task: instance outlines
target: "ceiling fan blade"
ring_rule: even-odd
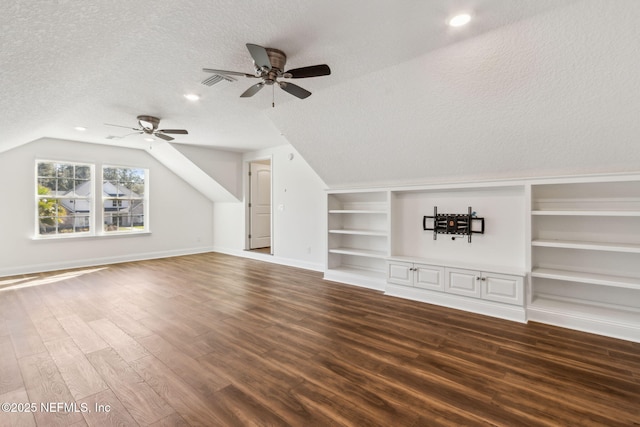
[[[156,131],[158,132],[168,134],[188,134],[188,131],[183,129],[163,129],[161,130]]]
[[[224,78],[232,75],[243,76],[250,78],[254,78],[258,77],[252,74],[251,74],[240,72],[224,70],[213,69],[207,68],[203,68],[202,71],[210,73],[212,73],[220,75]]]
[[[285,91],[301,99],[304,99],[310,96],[312,93],[301,87],[291,83],[285,82],[279,82],[280,87]]]
[[[271,70],[271,63],[269,57],[265,48],[261,46],[253,44],[247,43],[246,45],[252,57],[257,68],[261,69]]]
[[[250,97],[254,95],[265,86],[264,82],[261,82],[254,85],[247,89],[244,93],[239,96],[241,97]]]
[[[175,139],[171,136],[165,135],[159,132],[155,132],[153,135],[159,138],[163,139],[167,141],[171,141]]]
[[[114,124],[104,123],[104,125],[116,127],[119,127],[128,129],[136,131],[142,131],[142,129],[137,128],[133,128],[129,126],[125,126],[119,125]]]
[[[321,76],[330,75],[331,71],[329,66],[325,64],[316,65],[288,70],[285,74],[290,74],[290,78],[304,78]]]
[[[107,139],[122,139],[134,134],[143,134],[143,132],[141,131],[137,131],[135,132],[129,133],[125,135],[120,136],[114,135],[110,135],[105,138]],[[124,126],[120,126],[118,127],[122,127]]]

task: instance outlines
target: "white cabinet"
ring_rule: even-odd
[[[448,265],[439,265],[433,262],[426,262],[422,263],[415,260],[391,257],[387,261],[387,277],[386,294],[479,313],[483,314],[522,322],[526,321],[524,306],[524,275],[497,273],[465,268],[458,268]]]
[[[477,298],[480,298],[480,272],[468,270],[451,268],[446,268],[446,279],[445,290],[450,293]]]
[[[444,291],[444,268],[440,266],[435,266],[423,264],[395,261],[389,261],[387,264],[387,282],[395,284],[433,290]]]
[[[528,305],[528,317],[534,320],[640,342],[640,177],[622,177],[611,177],[605,180],[585,179],[572,182],[541,183],[531,185],[531,289]]]
[[[389,254],[389,212],[388,191],[358,191],[356,192],[333,192],[328,195],[328,238],[327,261],[325,272],[325,278],[346,283],[377,289],[383,289],[385,281],[385,260]]]
[[[446,273],[445,290],[450,293],[504,303],[518,305],[523,305],[524,284],[523,277],[519,276],[452,268],[445,268]]]
[[[524,282],[523,277],[493,273],[489,273],[483,272],[480,278],[481,284],[481,298],[487,300],[518,305],[523,305],[524,301]]]

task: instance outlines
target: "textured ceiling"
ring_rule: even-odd
[[[145,148],[150,144],[137,135],[115,140],[106,137],[127,135],[127,129],[105,126],[105,122],[135,127],[137,114],[159,115],[162,128],[187,128],[190,135],[177,137],[175,142],[249,152],[290,142],[328,185],[339,185],[525,175],[544,172],[627,170],[640,161],[637,145],[639,100],[638,53],[640,2],[633,0],[518,0],[362,1],[264,0],[258,1],[202,0],[186,1],[150,0],[98,2],[62,0],[8,2],[0,15],[0,151],[45,137]],[[276,88],[276,108],[271,108],[271,90],[267,87],[251,99],[238,96],[256,81],[244,78],[207,87],[200,83],[206,76],[203,67],[252,72],[252,63],[244,44],[248,42],[284,50],[288,56],[287,69],[323,63],[331,65],[332,75],[295,81],[314,94],[302,101]],[[458,11],[471,11],[475,19],[465,28],[453,29],[446,26],[446,19]],[[183,99],[183,93],[198,93],[202,99],[195,103]],[[87,132],[75,132],[74,126],[86,126]]]
[[[252,63],[244,44],[249,42],[284,50],[288,56],[287,69],[327,62],[334,72],[331,76],[297,81],[313,93],[348,82],[438,48],[543,11],[557,2],[533,0],[516,2],[489,0],[375,2],[349,1],[277,0],[244,1],[216,0],[186,1],[150,0],[95,2],[67,0],[7,1],[1,14],[0,61],[1,90],[0,103],[0,151],[43,137],[48,137],[143,147],[146,143],[138,135],[114,141],[105,137],[126,135],[128,130],[105,126],[104,122],[136,127],[135,116],[142,114],[158,115],[162,120],[160,128],[187,128],[190,135],[178,138],[177,142],[246,151],[287,143],[265,113],[271,106],[271,91],[266,89],[251,99],[240,99],[239,95],[255,81],[244,78],[234,83],[222,82],[210,88],[199,83],[208,75],[200,70],[204,67],[252,72]],[[277,106],[289,102],[304,115],[313,116],[327,106],[314,102],[314,96],[302,102],[279,90],[275,93]],[[445,26],[446,17],[460,10],[473,10],[478,17],[474,26],[455,33]],[[200,94],[203,98],[195,104],[181,96],[188,91]],[[354,102],[347,91],[335,103]],[[77,125],[89,129],[82,133],[72,130]]]

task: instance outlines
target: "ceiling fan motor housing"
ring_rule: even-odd
[[[144,132],[150,134],[154,132],[158,127],[160,119],[156,117],[152,116],[145,115],[141,115],[137,117],[138,123]]]
[[[262,74],[266,84],[271,85],[275,83],[277,78],[282,76],[283,71],[286,63],[286,54],[282,51],[277,49],[271,48],[265,48],[271,64],[271,70]]]

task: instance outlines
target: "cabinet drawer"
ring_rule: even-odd
[[[481,284],[481,297],[486,300],[519,305],[523,305],[523,295],[524,291],[523,286],[523,277],[504,275],[493,273],[483,273]]]
[[[445,291],[449,293],[472,297],[479,298],[481,290],[480,283],[480,272],[469,270],[446,268],[445,271],[446,278],[445,283]]]
[[[444,274],[444,267],[416,264],[414,268],[415,276],[414,275],[415,281],[414,286],[421,288],[440,291],[444,291],[444,282],[443,278]]]

